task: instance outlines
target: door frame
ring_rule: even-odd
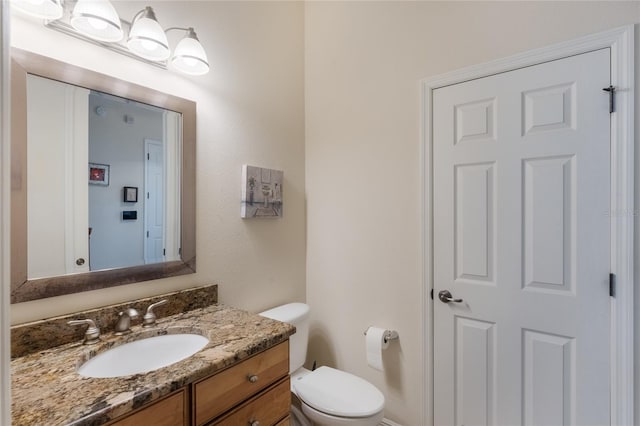
[[[634,424],[634,297],[633,292],[634,208],[634,24],[622,27],[533,50],[421,80],[421,129],[422,233],[423,284],[422,289],[422,342],[421,355],[423,374],[423,400],[422,412],[423,424],[433,425],[433,304],[430,296],[433,286],[433,170],[432,95],[435,89],[467,81],[605,48],[611,48],[611,84],[617,88],[615,111],[611,116],[611,199],[610,203],[611,223],[611,272],[616,275],[616,297],[611,299],[611,389],[610,393],[611,425]]]

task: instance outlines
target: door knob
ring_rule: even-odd
[[[463,302],[463,299],[455,299],[453,298],[451,293],[447,290],[443,290],[438,293],[438,295],[439,299],[444,303],[449,303],[453,302],[455,303],[459,303]]]

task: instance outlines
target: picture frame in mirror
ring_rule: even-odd
[[[110,166],[109,165],[94,163],[89,163],[88,167],[89,175],[89,184],[107,186],[109,185]]]
[[[133,187],[125,186],[123,189],[123,201],[127,203],[134,203],[138,202],[138,187]]]

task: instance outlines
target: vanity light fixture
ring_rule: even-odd
[[[167,69],[170,61],[172,69],[185,74],[194,75],[203,75],[209,72],[209,65],[206,53],[197,36],[193,27],[172,27],[165,30],[159,24],[153,8],[148,6],[136,13],[131,22],[120,19],[115,9],[109,0],[11,0],[13,6],[17,9],[37,18],[44,19],[44,25],[49,28],[100,46],[163,69]],[[173,30],[185,31],[186,35],[178,42],[172,54],[166,33]]]
[[[167,31],[174,30],[182,30],[187,31],[186,35],[177,45],[171,58],[171,63],[174,68],[184,73],[192,75],[202,75],[208,73],[209,67],[207,56],[193,28],[174,28],[167,29]]]
[[[149,5],[136,14],[132,20],[132,24],[127,41],[128,48],[135,54],[145,59],[157,61],[163,61],[168,59],[170,55],[170,51],[167,38],[165,32],[157,21],[154,11]]]
[[[71,17],[71,26],[83,35],[100,41],[111,42],[115,42],[120,41],[123,37],[123,32],[120,19],[115,9],[109,0],[78,0],[73,10]]]
[[[22,12],[34,17],[42,19],[58,19],[62,17],[63,13],[63,9],[62,0],[13,0],[12,3],[14,7]]]

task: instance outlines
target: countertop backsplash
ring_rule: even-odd
[[[113,330],[118,318],[118,313],[127,308],[135,308],[139,313],[139,318],[132,323],[136,325],[142,322],[142,317],[145,313],[148,306],[166,298],[168,303],[155,308],[154,313],[160,318],[177,314],[209,306],[218,302],[218,284],[213,284],[169,293],[75,313],[18,325],[11,327],[11,359],[77,341],[82,341],[86,327],[77,327],[68,325],[67,321],[75,319],[92,319],[100,329],[102,334],[109,333]]]

